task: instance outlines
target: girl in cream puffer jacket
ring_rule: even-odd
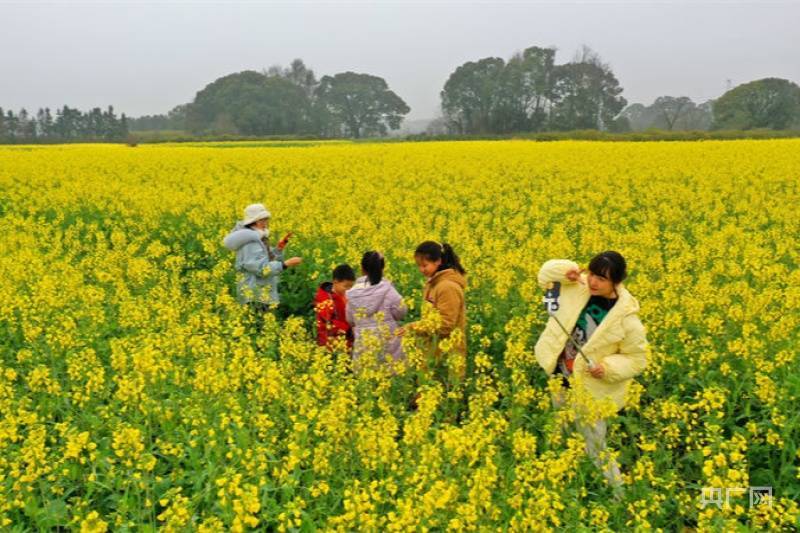
[[[576,263],[566,260],[550,260],[543,264],[538,275],[538,282],[544,289],[556,282],[561,283],[559,307],[555,315],[575,342],[569,341],[569,337],[554,318],[550,318],[535,347],[535,355],[538,362],[548,375],[561,374],[565,387],[575,383],[584,388],[594,400],[599,402],[611,400],[618,411],[624,407],[626,394],[634,377],[642,372],[646,366],[647,344],[644,327],[638,317],[639,303],[621,283],[626,276],[626,262],[618,252],[608,251],[595,256],[590,263],[588,271],[581,271]],[[616,460],[605,455],[607,422],[602,418],[598,420],[578,412],[575,421],[576,430],[584,436],[587,452],[617,494],[621,493],[623,480]],[[552,400],[556,407],[563,407],[564,395],[557,392]],[[594,364],[591,368],[573,345],[581,346],[581,351]],[[574,374],[581,378],[571,382],[567,378]]]

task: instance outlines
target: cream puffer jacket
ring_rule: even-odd
[[[604,367],[605,371],[603,378],[593,378],[589,372],[587,363],[579,355],[574,364],[574,373],[583,375],[582,382],[590,394],[597,400],[609,398],[616,404],[618,411],[624,407],[626,393],[634,377],[643,371],[647,363],[647,343],[645,330],[638,316],[639,306],[637,301],[623,285],[619,284],[616,289],[618,301],[582,348],[588,358]],[[591,295],[587,284],[569,281],[566,276],[567,272],[578,267],[575,262],[567,260],[549,260],[541,268],[538,275],[538,282],[544,289],[552,282],[561,282],[560,307],[556,315],[567,331],[571,332]],[[538,362],[548,375],[554,372],[558,359],[568,340],[567,336],[551,316],[535,347],[535,355]]]

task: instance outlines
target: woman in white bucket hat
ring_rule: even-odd
[[[303,260],[299,257],[293,257],[284,261],[283,252],[290,234],[285,237],[273,248],[269,243],[269,222],[271,215],[263,204],[251,204],[244,209],[244,217],[224,239],[224,247],[236,252],[235,270],[242,275],[237,286],[237,298],[240,303],[250,305],[261,311],[276,306],[280,303],[278,288],[280,275],[285,269],[299,265]]]

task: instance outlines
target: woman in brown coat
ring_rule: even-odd
[[[419,245],[415,252],[415,259],[420,271],[427,279],[424,291],[424,298],[438,313],[441,319],[433,331],[421,321],[410,324],[401,330],[400,335],[410,330],[421,336],[429,339],[436,363],[441,363],[443,352],[458,356],[459,361],[447,361],[452,376],[463,380],[466,366],[466,305],[465,301],[466,273],[453,249],[449,244],[427,241]]]

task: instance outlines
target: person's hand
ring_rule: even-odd
[[[278,241],[277,248],[282,251],[287,245],[289,240],[293,234],[292,232],[288,232],[279,242]]]
[[[583,284],[583,280],[581,275],[584,271],[583,269],[573,268],[566,272],[566,277],[569,281],[574,282],[578,282]]]
[[[284,261],[285,266],[287,267],[293,267],[301,264],[302,262],[302,258],[298,257],[293,257]]]
[[[590,373],[594,378],[601,379],[605,376],[605,370],[601,363],[595,363],[589,370]]]

